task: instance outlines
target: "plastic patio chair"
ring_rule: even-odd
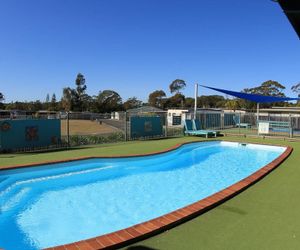
[[[190,135],[199,136],[204,135],[207,139],[209,135],[213,135],[215,136],[217,135],[211,132],[212,131],[202,130],[195,130],[194,128],[193,121],[191,120],[186,119],[185,121],[184,119],[184,130],[185,128],[184,132],[186,135]]]
[[[219,134],[219,131],[213,130],[202,129],[201,123],[200,120],[194,119],[193,121],[192,119],[194,130],[199,131],[205,131],[209,134],[214,135],[214,137],[218,136],[216,135]]]
[[[233,116],[233,120],[236,126],[240,128],[251,128],[251,124],[249,123],[241,123],[240,120],[240,116]]]

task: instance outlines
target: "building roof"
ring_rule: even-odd
[[[297,32],[299,39],[300,37],[300,1],[296,0],[278,0],[278,2],[295,30]]]
[[[273,107],[271,108],[264,108],[260,109],[260,112],[277,113],[300,113],[300,107]]]
[[[127,112],[143,113],[152,112],[167,112],[163,110],[156,107],[148,106],[143,106],[141,107],[132,109],[128,109]]]
[[[189,112],[189,108],[168,108],[167,110],[168,112],[172,111],[176,112],[174,111],[183,112]]]

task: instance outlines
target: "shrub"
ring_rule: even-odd
[[[121,132],[115,132],[117,133],[113,133],[105,135],[70,135],[70,146],[90,145],[93,144],[113,143],[114,142],[124,141],[124,134]],[[67,138],[64,138],[65,141],[67,141]]]

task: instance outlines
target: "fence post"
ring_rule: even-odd
[[[124,136],[125,134],[124,138],[126,142],[127,140],[127,111],[125,111],[124,120],[125,118],[125,128],[124,128],[125,130],[124,133],[125,131]]]
[[[241,112],[239,112],[239,126],[238,124],[239,131],[239,135],[241,133],[240,129],[241,117]]]
[[[289,112],[289,137],[292,138],[293,137],[293,133],[292,122],[291,115]]]
[[[69,119],[69,110],[67,113],[67,142],[69,148],[70,146],[70,134]]]
[[[168,135],[168,113],[164,113],[165,115],[165,136],[167,139]]]
[[[222,130],[223,130],[225,126],[225,120],[224,122],[225,117],[224,119],[225,114],[223,109],[221,112],[221,123],[220,121],[221,125],[220,123],[221,129]]]
[[[2,134],[0,129],[0,153],[2,152],[2,135],[1,134]]]

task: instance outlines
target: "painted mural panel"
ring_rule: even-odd
[[[48,119],[46,120],[4,120],[0,121],[0,151],[11,150],[15,150],[21,148],[30,148],[47,146],[59,143],[61,136],[60,120],[56,119]]]

